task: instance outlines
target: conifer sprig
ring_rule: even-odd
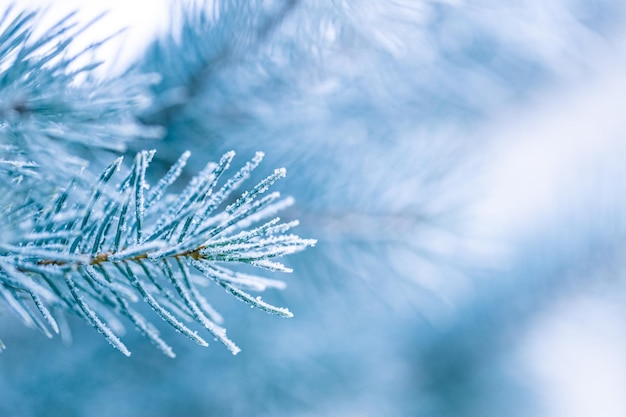
[[[69,14],[47,28],[45,34],[39,34],[37,26],[38,11],[20,11],[13,5],[9,5],[0,18],[0,174],[13,179],[34,178],[38,180],[66,180],[73,177],[78,167],[86,167],[93,151],[106,150],[122,153],[130,141],[145,138],[157,138],[163,135],[162,129],[145,126],[137,122],[136,115],[152,101],[149,89],[154,80],[154,75],[129,73],[105,78],[96,76],[94,72],[102,63],[93,60],[90,55],[117,33],[89,45],[78,51],[73,42],[97,22],[102,15],[84,24],[77,24],[77,12]]]
[[[167,323],[200,345],[207,346],[205,338],[192,329],[190,322],[197,322],[234,354],[240,350],[226,335],[222,318],[211,306],[198,289],[198,284],[216,283],[238,299],[266,312],[286,317],[293,316],[288,309],[271,305],[248,292],[284,287],[283,282],[237,271],[235,264],[245,264],[273,271],[292,271],[276,259],[314,245],[315,241],[287,233],[297,222],[282,223],[275,213],[293,203],[292,198],[281,198],[278,192],[266,193],[273,183],[285,175],[285,169],[279,169],[247,191],[234,198],[237,190],[261,161],[263,154],[259,153],[226,181],[220,179],[233,161],[234,152],[226,153],[218,163],[210,163],[178,194],[167,193],[168,188],[180,175],[189,156],[186,152],[155,185],[150,187],[146,180],[146,171],[155,152],[139,152],[131,168],[122,176],[122,157],[118,159],[103,171],[88,196],[81,198],[71,184],[57,194],[50,204],[22,226],[25,233],[13,241],[0,244],[0,294],[9,306],[27,325],[39,327],[47,336],[59,332],[56,316],[66,309],[78,314],[105,336],[108,341],[125,355],[131,354],[117,334],[121,328],[120,318],[125,318],[166,355],[175,355],[151,322],[132,307],[141,298]]]

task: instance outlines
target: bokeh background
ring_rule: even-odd
[[[160,74],[153,106],[140,120],[166,128],[165,139],[132,146],[156,148],[163,168],[187,148],[194,153],[189,173],[233,148],[242,162],[256,150],[265,150],[264,174],[281,165],[289,171],[280,191],[296,197],[296,205],[284,215],[302,220],[297,233],[320,240],[317,246],[287,260],[296,272],[286,277],[287,289],[263,297],[290,308],[296,316],[285,321],[250,309],[213,287],[206,294],[225,317],[230,337],[244,350],[236,357],[216,343],[203,350],[165,328],[163,332],[179,356],[170,361],[130,329],[124,338],[134,354],[128,359],[110,347],[95,330],[70,316],[71,337],[48,339],[4,311],[0,314],[0,336],[8,348],[0,354],[0,416],[20,417],[51,416],[457,416],[618,417],[626,415],[625,235],[626,149],[626,3],[604,0],[505,1],[499,0],[277,1],[236,1],[216,14],[210,2],[110,1],[103,5],[74,1],[20,1],[18,5],[45,6],[41,27],[76,8],[85,21],[107,8],[110,13],[77,41],[76,49],[126,26],[128,30],[97,51],[102,77],[131,70]]]

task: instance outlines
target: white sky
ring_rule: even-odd
[[[85,22],[103,12],[108,13],[103,19],[91,28],[89,32],[74,42],[72,46],[78,50],[91,42],[108,36],[120,29],[127,28],[126,32],[104,45],[99,51],[99,55],[106,60],[105,69],[120,69],[133,60],[134,56],[145,47],[158,31],[166,27],[169,23],[170,8],[172,4],[170,0],[109,0],[102,2],[78,0],[65,0],[61,1],[47,0],[19,0],[19,7],[29,6],[47,9],[40,17],[42,22],[41,27],[47,27],[70,12],[77,10],[80,14],[76,21]]]

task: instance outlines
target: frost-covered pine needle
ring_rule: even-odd
[[[171,348],[160,336],[155,325],[131,306],[143,299],[159,318],[203,347],[209,345],[204,337],[187,322],[191,319],[236,355],[241,349],[227,337],[222,317],[207,301],[197,283],[204,281],[214,282],[238,299],[268,313],[290,318],[293,314],[286,308],[275,306],[247,292],[285,287],[281,281],[236,271],[238,265],[245,264],[271,271],[288,272],[292,270],[275,259],[315,245],[316,241],[285,233],[297,225],[296,221],[282,222],[274,214],[285,205],[278,192],[263,195],[285,172],[281,168],[246,191],[227,206],[225,202],[250,175],[263,159],[260,152],[230,179],[220,180],[233,160],[234,152],[228,152],[218,164],[209,163],[182,192],[165,194],[181,173],[189,154],[185,153],[167,174],[151,189],[146,179],[146,173],[154,152],[139,152],[129,170],[121,170],[122,160],[118,159],[105,168],[87,195],[74,191],[71,186],[60,190],[47,207],[42,207],[32,221],[24,223],[25,232],[13,241],[0,243],[0,294],[9,306],[27,325],[38,327],[47,334],[58,333],[60,326],[52,312],[62,310],[74,312],[103,334],[110,344],[127,356],[131,353],[118,336],[123,317],[167,356],[175,356]],[[37,309],[29,309],[23,300],[31,300]]]

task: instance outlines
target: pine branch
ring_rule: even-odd
[[[101,16],[83,25],[75,23],[76,13],[69,14],[48,28],[44,35],[37,35],[35,22],[39,12],[17,11],[10,5],[0,18],[0,141],[3,149],[0,158],[0,172],[4,177],[19,180],[27,178],[62,181],[75,177],[76,170],[87,166],[86,157],[96,150],[124,151],[128,142],[143,138],[154,138],[162,136],[161,130],[138,124],[135,117],[150,101],[149,89],[154,77],[150,75],[128,74],[105,79],[94,76],[94,71],[101,63],[92,61],[88,56],[114,35],[96,42],[77,52],[73,52],[72,42],[97,22]]]
[[[214,282],[241,301],[269,313],[287,317],[293,316],[289,309],[273,306],[248,292],[284,287],[283,282],[235,271],[236,264],[245,264],[273,271],[292,271],[275,260],[314,245],[315,241],[287,233],[297,222],[281,223],[276,213],[294,202],[289,198],[281,199],[279,192],[267,193],[268,189],[286,173],[281,168],[232,201],[234,194],[261,161],[263,154],[259,153],[226,181],[220,180],[234,158],[234,152],[226,153],[218,163],[209,163],[179,194],[167,194],[167,190],[181,173],[189,154],[185,153],[152,188],[146,182],[146,171],[155,152],[138,153],[129,171],[120,176],[122,158],[118,159],[103,171],[87,198],[81,199],[72,184],[58,194],[48,206],[23,225],[24,234],[10,242],[0,244],[0,294],[9,306],[27,325],[38,327],[48,335],[60,332],[55,315],[64,310],[78,314],[105,336],[108,342],[127,356],[130,352],[116,334],[117,317],[125,317],[164,354],[174,357],[173,351],[161,337],[155,326],[131,306],[141,298],[167,323],[200,345],[207,346],[206,340],[186,324],[192,319],[235,354],[240,350],[227,336],[220,316],[202,296],[196,285]]]
[[[248,58],[250,51],[257,51],[267,43],[273,34],[298,8],[301,2],[297,0],[283,0],[271,3],[255,0],[220,0],[213,2],[201,2],[199,6],[175,5],[173,12],[180,15],[181,25],[170,28],[169,33],[153,43],[147,52],[142,70],[149,72],[158,72],[161,76],[161,82],[154,84],[155,99],[152,107],[141,116],[142,121],[150,126],[162,126],[169,127],[179,121],[182,128],[188,121],[188,126],[198,124],[197,112],[199,108],[205,108],[206,94],[208,89],[216,87],[222,74],[227,73]],[[196,130],[206,132],[206,126],[202,124]]]

